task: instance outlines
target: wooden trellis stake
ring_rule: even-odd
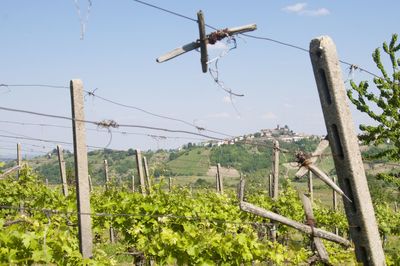
[[[267,218],[273,221],[281,223],[296,229],[304,233],[325,239],[342,245],[346,247],[350,247],[350,242],[347,240],[331,232],[329,232],[319,228],[312,228],[311,226],[307,225],[297,222],[278,214],[264,209],[247,202],[243,201],[245,183],[242,179],[239,185],[238,197],[240,202],[240,206],[241,210],[251,213],[255,214],[262,217]]]
[[[64,159],[62,146],[58,145],[57,146],[57,150],[59,165],[60,175],[62,186],[63,195],[66,197],[68,196],[68,187],[66,175],[66,164]]]
[[[195,41],[182,46],[171,51],[164,55],[163,55],[156,59],[157,62],[160,63],[164,62],[183,54],[190,51],[200,48],[201,60],[201,64],[203,73],[206,73],[208,69],[207,66],[208,59],[207,44],[214,44],[218,41],[223,39],[223,38],[238,34],[256,30],[257,27],[256,24],[252,24],[239,27],[229,28],[224,29],[215,31],[210,34],[206,35],[205,27],[204,16],[203,12],[201,10],[197,13],[199,33],[199,39]]]
[[[271,197],[272,199],[273,193],[273,183],[272,174],[269,174],[268,177],[268,181],[267,179],[268,183],[267,182],[268,186],[268,193],[269,197]]]
[[[273,165],[272,170],[273,170],[272,174],[273,178],[273,199],[278,199],[279,193],[279,152],[280,154],[279,146],[279,142],[276,140],[275,140],[273,145]]]
[[[146,195],[146,188],[144,176],[143,170],[142,159],[141,151],[138,149],[136,149],[136,156],[137,170],[139,177],[140,184],[140,188],[142,195]]]
[[[308,174],[308,190],[310,197],[311,202],[313,202],[314,197],[313,196],[313,175],[312,171],[309,171]]]
[[[77,197],[78,221],[79,235],[80,251],[83,258],[90,258],[93,256],[92,249],[93,245],[92,238],[90,199],[89,177],[88,172],[88,166],[87,153],[84,110],[84,102],[83,85],[81,80],[71,80],[70,85],[71,95],[72,117],[73,138],[74,146],[75,172]]]
[[[224,193],[223,182],[223,176],[221,174],[221,167],[219,162],[217,165],[217,178],[219,193],[222,194]]]
[[[22,167],[19,165],[17,165],[13,167],[8,169],[1,174],[0,175],[0,179],[2,179],[8,175],[14,172],[15,171],[19,170]]]
[[[132,192],[135,192],[135,177],[133,174],[131,178],[131,182],[132,188],[131,186]]]
[[[337,194],[335,190],[333,190],[332,193],[332,206],[334,211],[337,211],[338,207]],[[338,234],[339,234],[339,232],[338,227],[335,227],[335,233]],[[332,180],[335,184],[336,183],[336,179],[334,175],[332,178]]]
[[[385,265],[385,258],[380,238],[374,211],[369,191],[357,138],[348,103],[340,66],[335,45],[329,36],[322,36],[311,41],[309,51],[325,121],[329,142],[331,146],[334,161],[340,187],[350,200],[343,199],[344,205],[348,221],[350,225],[350,235],[354,242],[357,260],[365,265]]]
[[[17,143],[17,164],[18,166],[22,166],[22,161],[21,148],[21,144],[19,143]],[[20,173],[19,168],[17,172],[17,179],[19,179]]]
[[[105,185],[107,191],[109,185],[110,179],[109,181],[109,176],[108,161],[106,160],[103,161],[104,169],[104,171]]]
[[[303,204],[307,221],[307,224],[311,226],[313,231],[316,228],[315,225],[316,222],[314,216],[312,206],[312,204],[310,200],[307,196],[303,195],[302,195],[301,199]],[[321,239],[313,234],[311,236],[313,244],[315,245],[315,248],[319,257],[321,261],[325,263],[329,263],[329,256],[323,243]]]
[[[151,183],[149,171],[147,160],[147,159],[144,155],[143,157],[144,173],[145,173],[146,181],[146,188],[148,195],[151,191]]]

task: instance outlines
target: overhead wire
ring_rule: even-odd
[[[228,137],[232,137],[234,136],[222,132],[201,127],[193,123],[181,119],[152,112],[139,107],[118,102],[98,95],[93,93],[98,89],[97,87],[94,91],[83,90],[88,96],[92,96],[99,99],[112,104],[122,107],[137,110],[152,116],[173,121],[179,122],[195,128],[199,131],[206,131],[212,133],[217,134]],[[66,86],[57,85],[45,84],[6,84],[2,83],[0,86],[7,87],[40,87],[55,88],[70,89]]]
[[[217,137],[207,135],[200,133],[188,131],[186,130],[172,129],[157,127],[141,125],[125,124],[118,124],[114,121],[101,121],[99,122],[95,121],[75,119],[71,117],[64,116],[37,112],[26,110],[12,108],[4,107],[0,106],[0,110],[23,113],[34,115],[66,120],[82,122],[95,125],[97,126],[118,128],[116,127],[139,128],[146,129],[176,133],[180,133],[199,136],[211,139],[218,140],[224,140]]]
[[[300,46],[290,43],[278,40],[273,38],[261,36],[258,36],[250,34],[244,33],[240,33],[240,35],[250,38],[271,42],[281,45],[299,50],[305,52],[310,53],[309,49],[304,48]],[[179,17],[198,23],[197,19],[192,18],[177,12],[166,9],[152,4],[150,4],[144,1],[136,0],[132,0],[132,1],[157,9],[161,11],[166,12]],[[364,72],[375,77],[380,78],[382,78],[368,70],[357,65],[357,66],[359,70]],[[339,59],[339,63],[340,62],[351,67],[355,65],[343,60]],[[214,30],[218,30],[219,29],[209,24],[205,24],[205,26],[209,28]]]

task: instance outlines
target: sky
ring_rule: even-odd
[[[68,87],[70,79],[81,79],[86,90],[113,101],[145,110],[152,113],[184,120],[196,126],[234,136],[256,132],[261,129],[287,125],[295,132],[322,135],[326,132],[316,86],[308,53],[272,42],[253,39],[243,36],[236,36],[236,49],[228,50],[233,47],[233,40],[222,42],[208,48],[210,60],[223,55],[218,61],[218,78],[225,86],[244,97],[232,97],[217,85],[210,73],[201,73],[200,52],[195,50],[163,63],[156,63],[156,58],[175,48],[198,39],[198,27],[195,21],[197,11],[202,10],[207,24],[221,29],[255,23],[258,29],[251,34],[292,44],[307,49],[311,40],[322,35],[328,35],[335,41],[340,59],[378,73],[370,54],[398,30],[399,1],[229,1],[225,0],[213,1],[145,0],[149,3],[185,15],[193,20],[173,15],[130,0],[109,1],[105,0],[79,1],[29,0],[1,0],[0,5],[0,25],[1,45],[0,84],[17,85],[44,84]],[[203,137],[193,135],[136,128],[120,128],[109,131],[87,124],[87,145],[116,149],[163,149],[176,148],[187,142],[200,142]],[[71,117],[69,89],[26,86],[0,86],[0,106]],[[26,137],[67,142],[72,142],[71,121],[5,111],[0,110],[0,135]],[[220,138],[225,136],[206,131],[199,132],[195,127],[176,121],[158,118],[140,111],[111,104],[93,96],[85,95],[85,119],[94,121],[113,120],[118,123],[190,131]],[[56,144],[24,139],[20,140],[25,155],[38,154],[54,148]],[[15,139],[0,136],[0,157],[15,155]],[[349,72],[349,67],[342,64],[343,78],[349,88],[348,80],[371,80],[371,76],[359,71]],[[351,107],[356,129],[360,123],[372,123],[366,116]],[[63,128],[30,125],[26,123],[59,125]],[[82,39],[81,29],[82,23],[86,26]],[[8,122],[25,123],[19,126]],[[72,149],[66,143],[65,149]]]

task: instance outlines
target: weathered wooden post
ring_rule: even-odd
[[[356,134],[349,107],[347,103],[347,99],[335,45],[329,36],[324,36],[312,40],[310,44],[310,55],[326,125],[329,142],[331,146],[336,170],[340,187],[350,199],[350,201],[343,197],[345,210],[350,226],[350,234],[355,244],[355,251],[357,259],[365,265],[385,265],[385,259],[380,238],[365,174]]]
[[[274,140],[273,145],[273,158],[272,175],[273,181],[272,194],[272,198],[277,201],[279,194],[279,142],[276,140]],[[277,227],[275,222],[271,223],[273,224],[270,230],[271,241],[276,241],[277,237]]]
[[[278,199],[279,191],[279,143],[276,139],[274,142],[273,151],[273,165],[272,169],[273,183],[273,199]]]
[[[172,190],[172,177],[168,177],[168,184],[169,192],[173,191]]]
[[[218,194],[220,190],[219,185],[219,180],[218,173],[215,174],[216,186],[216,191]]]
[[[331,190],[333,191],[332,194],[332,206],[334,211],[337,211],[338,207],[337,196],[337,194],[335,190]],[[335,227],[335,233],[338,234],[339,234],[339,232],[338,227]],[[336,182],[336,177],[334,176],[333,175],[332,180],[335,184]]]
[[[105,186],[106,190],[108,190],[109,186],[109,181],[110,183],[109,176],[108,165],[108,161],[105,159],[103,162],[104,166],[104,170]]]
[[[272,174],[269,174],[268,177],[268,191],[269,197],[271,197],[272,199],[273,193],[273,183]]]
[[[45,178],[45,183],[46,187],[49,187],[49,183],[48,178]]]
[[[140,187],[142,195],[146,195],[145,182],[143,170],[142,161],[141,151],[138,149],[136,149],[136,156],[137,170],[139,177],[140,183]]]
[[[105,189],[108,190],[109,188],[109,182],[108,167],[108,162],[109,161],[105,160],[103,162],[104,167],[105,183]],[[109,231],[109,233],[110,243],[114,243],[115,241],[114,235],[114,231],[112,226],[110,226]]]
[[[71,95],[72,117],[73,138],[74,146],[75,172],[76,182],[77,200],[79,235],[80,251],[84,259],[93,257],[92,249],[93,245],[92,238],[90,199],[88,168],[87,153],[84,110],[84,104],[83,85],[81,80],[71,80],[70,85]]]
[[[217,176],[219,191],[220,194],[223,194],[224,193],[223,184],[223,176],[221,174],[221,167],[219,162],[217,165]]]
[[[132,192],[135,192],[135,177],[133,174],[131,178],[131,182],[132,188],[131,186]]]
[[[90,175],[88,175],[89,189],[90,193],[91,192],[93,191],[93,187],[92,180]]]
[[[147,159],[144,155],[143,157],[144,173],[145,173],[146,181],[146,190],[148,194],[150,193],[151,189],[151,183],[149,171],[147,161]]]
[[[313,178],[312,180],[313,176],[313,175],[311,171],[308,171],[308,190],[310,197],[311,202],[313,202]]]
[[[316,223],[313,212],[311,200],[306,196],[302,194],[301,199],[304,207],[307,223],[311,228],[313,230],[315,229]],[[329,263],[329,256],[323,243],[321,239],[321,238],[314,236],[314,234],[311,234],[311,238],[312,242],[315,246],[315,248],[320,259],[322,261],[325,263]]]
[[[66,197],[68,196],[68,186],[66,176],[66,171],[65,164],[66,166],[64,159],[62,146],[58,145],[57,144],[57,149],[59,165],[60,175],[62,186],[63,195]]]
[[[22,165],[21,147],[21,144],[19,143],[17,143],[17,165],[21,167]],[[17,172],[17,179],[19,179],[20,173],[20,169],[19,171],[20,167]]]

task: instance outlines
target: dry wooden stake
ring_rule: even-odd
[[[85,124],[83,121],[85,120],[84,113],[84,102],[83,85],[81,80],[71,80],[70,84],[71,96],[73,138],[74,146],[75,172],[77,197],[78,221],[80,251],[83,258],[90,258],[93,256],[92,249],[93,245],[92,240],[91,216],[87,214],[91,213],[90,204],[90,195],[88,169],[87,152],[86,139]]]
[[[313,213],[312,204],[310,200],[307,196],[303,195],[302,195],[301,199],[304,207],[307,223],[307,224],[311,226],[313,231],[314,231],[316,223]],[[325,263],[329,263],[329,255],[322,241],[319,237],[314,236],[312,233],[311,237],[313,242],[315,246],[315,248],[321,261]]]
[[[207,65],[208,59],[207,45],[210,44],[212,45],[221,40],[227,37],[238,34],[256,30],[257,27],[256,24],[252,24],[239,27],[229,28],[224,29],[213,32],[210,34],[206,35],[205,26],[204,15],[201,10],[197,13],[199,33],[199,39],[193,42],[184,45],[171,51],[164,55],[163,55],[156,59],[157,62],[160,63],[164,62],[183,54],[190,51],[200,48],[201,60],[202,72],[206,73],[208,69]]]
[[[139,177],[140,184],[140,188],[142,195],[146,195],[146,188],[144,176],[143,170],[142,161],[141,151],[138,149],[136,149],[136,156],[137,170]]]
[[[0,179],[2,179],[8,175],[20,169],[22,167],[19,165],[17,165],[13,167],[4,171],[1,175],[0,173]]]
[[[273,212],[268,211],[264,209],[249,203],[245,202],[240,202],[240,208],[244,211],[255,214],[286,225],[296,229],[310,235],[313,234],[318,237],[332,241],[340,244],[344,246],[349,247],[351,243],[347,240],[331,232],[328,232],[324,230],[317,228],[312,229],[310,226],[302,224],[280,215]]]
[[[18,166],[22,166],[22,162],[21,149],[21,144],[19,143],[17,143],[17,164]],[[17,175],[17,180],[19,179],[20,173],[20,172],[18,168]]]
[[[309,171],[308,174],[308,190],[311,202],[313,202],[313,179],[312,181],[313,175],[311,171]]]
[[[365,265],[385,265],[385,258],[380,238],[370,194],[369,191],[357,138],[352,119],[350,109],[347,103],[347,97],[335,45],[329,36],[322,36],[311,41],[309,51],[324,117],[339,183],[344,192],[351,200],[344,200],[344,205],[348,221],[350,225],[350,235],[354,242],[357,260]]]
[[[337,194],[335,190],[333,190],[332,193],[332,198],[333,210],[336,211],[337,211],[338,207],[337,196]],[[335,227],[335,234],[339,234],[339,232],[338,227]],[[335,184],[336,183],[336,179],[334,175],[332,178],[332,180]]]
[[[273,183],[272,174],[269,174],[268,177],[268,191],[269,197],[271,197],[272,199],[273,193]]]
[[[109,177],[108,165],[108,161],[106,160],[103,161],[104,165],[104,172],[105,184],[106,190],[108,190],[109,182],[110,182]]]
[[[218,194],[220,190],[219,187],[219,180],[217,172],[215,175],[216,185],[216,191]]]
[[[171,192],[172,188],[172,178],[170,177],[168,177],[168,184],[169,192]]]
[[[221,174],[221,167],[219,162],[217,165],[217,178],[219,190],[219,193],[222,194],[224,193],[223,184],[223,176]]]
[[[66,197],[68,196],[68,183],[67,185],[65,162],[63,154],[63,150],[61,145],[57,145],[57,150],[59,166],[60,175],[62,186],[63,195]]]
[[[273,172],[272,171],[273,180],[273,199],[277,200],[279,195],[279,153],[279,142],[276,140],[275,140],[273,146],[274,144],[273,151],[273,168],[272,166]]]
[[[272,174],[273,180],[272,195],[273,200],[277,200],[279,196],[279,142],[275,139],[273,145],[273,159]],[[277,226],[275,223],[271,223],[273,224],[270,230],[270,233],[271,241],[276,241],[277,239]]]
[[[147,159],[144,155],[143,157],[144,173],[145,173],[146,181],[146,188],[148,195],[151,191],[151,183],[149,171],[147,161]]]
[[[135,192],[135,178],[133,174],[131,178],[131,182],[132,188],[131,186],[132,192]]]

